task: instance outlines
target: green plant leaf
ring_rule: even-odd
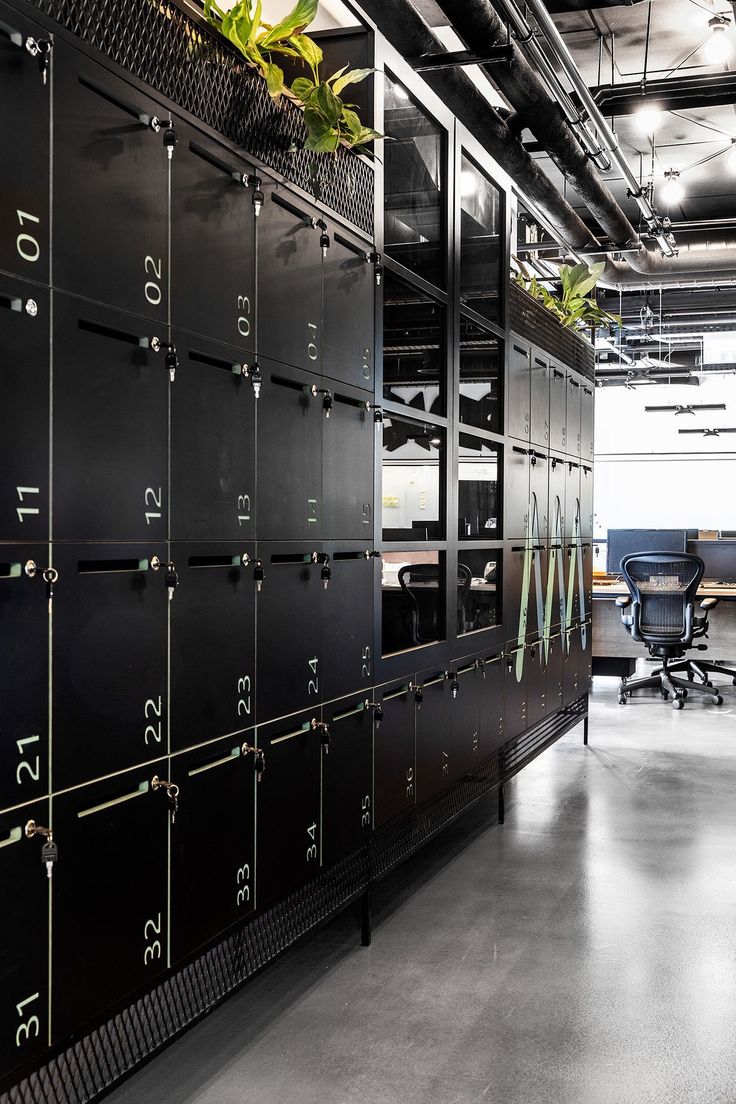
[[[361,146],[370,142],[376,139],[380,139],[384,137],[382,134],[369,127],[361,127],[360,133],[357,139],[353,144],[356,146]]]
[[[259,43],[264,49],[272,43],[284,38],[290,38],[301,33],[314,19],[318,8],[318,0],[299,0],[293,10],[278,23],[267,30],[265,35],[259,38]]]
[[[256,0],[256,6],[253,15],[248,39],[251,43],[255,42],[257,33],[261,25],[262,9],[262,0]]]
[[[374,71],[371,67],[366,69],[357,69],[353,70],[338,78],[333,85],[333,89],[335,94],[339,95],[343,89],[350,84],[358,83],[362,81]]]
[[[341,121],[344,125],[352,139],[357,139],[362,129],[362,123],[357,113],[348,108],[344,107],[342,112]]]
[[[317,79],[317,70],[323,59],[323,54],[321,49],[308,35],[297,35],[289,40],[291,45],[297,53],[309,65]]]
[[[306,77],[298,77],[292,82],[291,90],[294,95],[303,102],[306,102],[314,91],[315,85],[313,81]]]
[[[305,125],[310,136],[322,136],[332,130],[332,126],[319,109],[312,101],[305,107],[304,114],[304,119]]]
[[[328,130],[322,134],[317,134],[309,133],[304,148],[310,150],[323,153],[336,151],[339,144],[339,135],[332,128],[328,128]]]
[[[314,103],[331,126],[336,126],[341,116],[343,108],[342,101],[334,93],[330,86],[323,82],[317,86],[314,96]]]
[[[334,81],[338,79],[345,71],[349,66],[346,64],[333,74],[327,78],[327,83],[332,85]]]
[[[282,93],[284,89],[284,75],[283,71],[279,66],[272,62],[265,62],[265,74],[268,90],[272,98],[277,99]]]

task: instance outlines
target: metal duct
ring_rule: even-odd
[[[554,14],[559,14],[613,7],[632,6],[643,2],[643,0],[548,0],[547,5],[548,10]]]

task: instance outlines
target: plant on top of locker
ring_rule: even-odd
[[[623,325],[620,316],[609,313],[599,306],[595,300],[589,297],[606,265],[600,262],[590,266],[583,262],[574,266],[560,265],[559,275],[562,286],[562,294],[559,298],[555,296],[529,272],[519,259],[515,258],[519,270],[515,277],[516,283],[553,313],[564,326],[575,329],[582,329],[588,326],[601,326],[613,323]]]
[[[346,86],[363,81],[373,70],[369,69],[348,70],[347,64],[324,80],[320,75],[320,65],[323,59],[322,49],[304,32],[316,15],[319,0],[298,0],[293,10],[275,25],[262,22],[262,0],[240,0],[226,12],[213,0],[205,0],[204,9],[207,18],[243,55],[250,66],[258,70],[266,81],[270,95],[277,100],[283,93],[302,107],[307,135],[304,148],[314,151],[335,153],[340,144],[367,153],[367,144],[384,135],[362,124],[353,104],[343,102],[340,94]],[[273,53],[303,61],[310,71],[310,77],[297,77],[290,87],[286,84],[283,70],[272,58]]]

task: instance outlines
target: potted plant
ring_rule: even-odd
[[[595,299],[590,297],[605,267],[602,261],[589,267],[585,262],[573,266],[561,265],[558,271],[563,293],[558,297],[554,295],[528,271],[522,262],[515,258],[519,270],[515,277],[515,283],[552,313],[563,326],[581,333],[588,328],[594,329],[602,325],[616,324],[623,325],[620,316],[609,313],[599,306]]]

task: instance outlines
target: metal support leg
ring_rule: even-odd
[[[361,942],[363,947],[370,947],[372,940],[372,896],[370,890],[366,890],[361,899]]]
[[[498,823],[502,825],[505,821],[505,809],[504,790],[503,785],[500,785],[498,789]]]
[[[588,745],[589,725],[589,718],[588,714],[586,714],[583,722],[584,726],[583,731],[583,743],[586,747]]]

